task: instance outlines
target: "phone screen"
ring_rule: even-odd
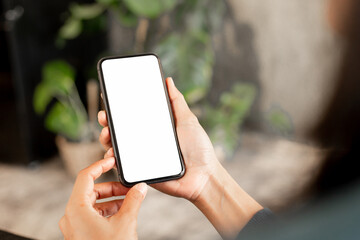
[[[120,172],[122,178],[129,184],[144,181],[150,181],[156,179],[167,180],[167,178],[180,178],[184,171],[184,166],[173,123],[171,109],[166,91],[159,60],[154,54],[147,55],[102,59],[99,63],[102,81],[102,88],[107,107],[107,114],[114,147],[115,154]]]

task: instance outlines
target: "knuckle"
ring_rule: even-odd
[[[173,103],[177,102],[181,102],[186,100],[185,99],[183,95],[182,93],[181,95],[180,91],[177,95],[172,97],[171,100]]]
[[[104,138],[107,137],[109,131],[109,127],[105,126],[106,127],[103,127],[101,131],[100,136]]]
[[[109,128],[106,127],[102,128],[102,129],[99,137],[102,138],[104,138],[106,133],[107,133],[108,129]]]
[[[65,216],[64,216],[59,220],[58,225],[61,231],[64,231],[65,224],[66,218],[65,220]]]
[[[65,216],[61,217],[61,218],[58,223],[58,224],[61,229],[62,224],[63,226],[64,217]]]
[[[181,93],[179,93],[178,98],[180,100],[186,102],[184,95]]]
[[[190,115],[189,113],[188,120],[189,123],[198,124],[199,123],[198,119],[192,112]]]
[[[70,204],[68,204],[65,209],[65,214],[62,218],[64,219],[62,220],[65,220],[67,215],[71,215],[72,210],[71,209]]]
[[[82,177],[88,176],[89,174],[89,167],[87,167],[83,169],[78,172],[77,178]]]
[[[109,152],[109,156],[114,156],[114,149],[111,147],[108,152]]]
[[[87,168],[84,168],[80,170],[78,174],[78,178],[79,176],[83,176],[87,175]]]
[[[143,197],[142,193],[138,190],[134,190],[134,192],[133,190],[129,197],[132,199],[130,200],[139,201],[143,199]]]

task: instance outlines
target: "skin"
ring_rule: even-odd
[[[110,182],[94,184],[94,180],[115,166],[115,159],[111,157],[99,161],[93,164],[79,173],[76,180],[71,196],[66,207],[65,215],[60,219],[59,226],[65,239],[137,239],[136,227],[137,225],[137,217],[141,204],[145,197],[147,192],[147,184],[141,183],[136,185],[130,189],[123,186],[118,182]],[[115,200],[104,203],[96,203],[96,200],[120,195],[126,195],[124,200]]]
[[[330,25],[334,31],[341,35],[347,35],[349,29],[347,29],[351,20],[349,16],[349,14],[351,11],[354,5],[354,0],[330,0],[328,1],[327,12],[327,18]]]
[[[207,217],[223,238],[234,238],[252,217],[257,212],[263,208],[253,199],[239,186],[222,166],[217,159],[209,137],[199,123],[196,117],[189,108],[183,96],[175,86],[172,78],[167,78],[166,82],[174,115],[176,128],[180,146],[184,158],[186,169],[185,175],[181,179],[161,183],[153,184],[152,187],[172,196],[184,198],[192,202]],[[106,157],[113,156],[113,150],[111,144],[111,140],[105,111],[100,111],[98,115],[99,123],[104,127],[100,135],[99,140],[107,151]]]
[[[167,194],[189,200],[208,218],[223,238],[234,238],[258,210],[262,209],[261,205],[249,196],[232,178],[217,160],[211,142],[195,116],[188,107],[182,95],[176,88],[170,77],[166,81],[176,124],[176,128],[187,171],[182,179],[151,185],[155,188]],[[142,183],[129,189],[116,182],[94,184],[94,180],[102,174],[115,166],[114,155],[111,143],[110,134],[105,111],[100,111],[98,115],[99,123],[104,127],[100,135],[99,140],[107,151],[104,159],[81,171],[78,176],[64,215],[59,223],[60,228],[64,235],[65,239],[137,239],[136,228],[138,211],[147,191],[147,186]],[[352,7],[353,0],[329,0],[327,15],[329,23],[336,32],[342,35],[346,35],[348,31],[347,27],[350,20],[348,14]],[[124,195],[126,194],[125,200],[118,200],[105,203],[96,203],[96,199]]]

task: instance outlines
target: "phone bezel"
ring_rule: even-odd
[[[102,58],[98,61],[97,68],[99,77],[100,87],[102,94],[103,100],[105,107],[108,123],[110,131],[112,145],[114,150],[115,159],[118,172],[118,177],[120,181],[123,185],[127,187],[131,187],[136,184],[142,182],[149,184],[162,182],[181,178],[185,173],[185,165],[179,143],[171,104],[166,84],[164,77],[162,66],[159,58],[156,54],[152,53],[145,53],[141,54],[120,56],[110,56]],[[140,57],[143,56],[155,56],[158,62],[159,68],[161,73],[161,77],[164,91],[165,91],[166,99],[171,121],[176,143],[182,170],[179,174],[158,178],[152,179],[148,179],[143,181],[131,182],[126,181],[124,177],[123,170],[121,166],[121,161],[116,138],[113,125],[110,108],[108,103],[108,99],[106,89],[103,73],[101,65],[105,60],[117,59],[126,58]]]

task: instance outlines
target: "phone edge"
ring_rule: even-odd
[[[148,184],[158,183],[168,181],[175,180],[180,178],[185,175],[186,169],[185,164],[179,142],[174,119],[172,107],[166,83],[166,79],[164,77],[162,66],[160,59],[155,53],[146,53],[131,55],[116,55],[112,56],[104,57],[99,60],[97,64],[97,70],[99,78],[101,92],[103,96],[103,101],[105,108],[111,137],[111,141],[113,146],[114,154],[118,175],[119,180],[123,185],[127,187],[131,187],[141,182],[144,182]],[[114,129],[111,116],[111,112],[108,103],[106,89],[103,77],[103,73],[101,67],[102,62],[106,60],[113,59],[135,57],[144,56],[148,56],[150,55],[155,56],[158,61],[160,72],[167,103],[168,109],[170,116],[174,135],[177,148],[179,155],[181,166],[181,171],[179,174],[158,178],[141,181],[133,182],[129,182],[125,180],[121,165],[119,153],[117,147],[117,143],[116,138],[114,133]]]

